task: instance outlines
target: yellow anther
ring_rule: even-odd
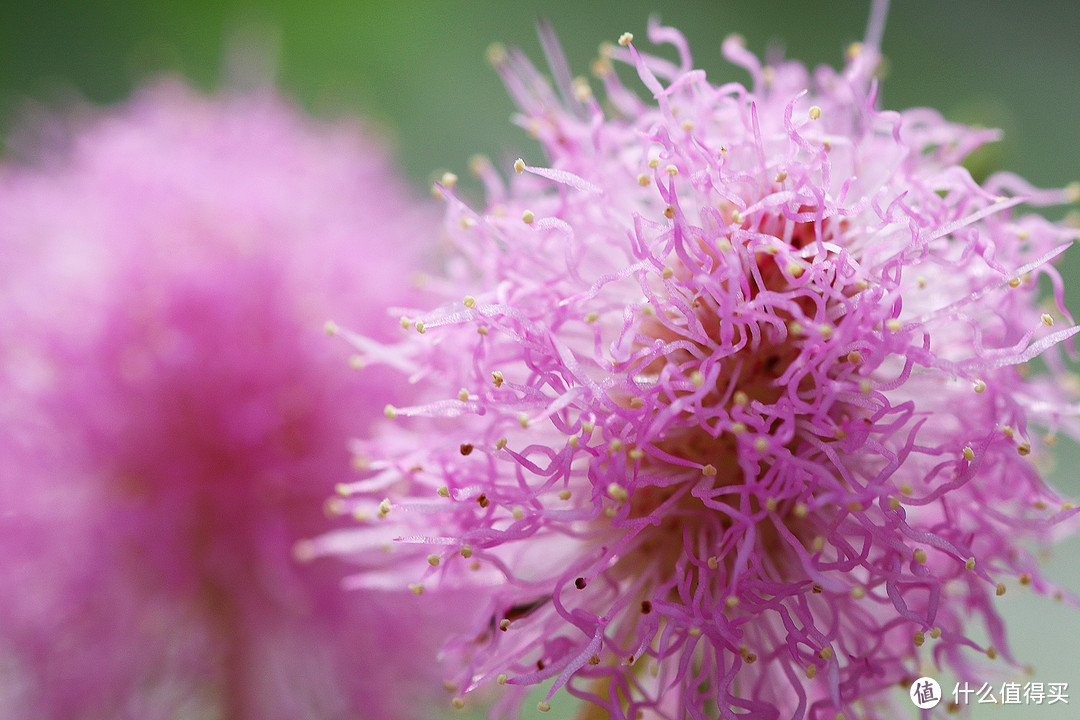
[[[497,450],[501,450],[505,448],[508,441],[506,437],[501,437],[497,439],[495,446]]]
[[[413,594],[418,595],[422,595],[424,588],[423,584],[409,584],[408,588]]]
[[[392,404],[387,404],[384,408],[384,415],[389,419],[395,419],[397,415],[397,410]]]
[[[507,57],[506,47],[502,43],[496,42],[488,46],[485,54],[488,62],[492,65],[497,67],[501,65],[506,61]]]
[[[400,321],[402,328],[407,330],[412,328],[412,321],[408,318],[403,316]]]
[[[888,501],[888,505],[890,510],[894,511],[900,508],[901,503],[899,498],[894,496],[890,496]]]
[[[336,335],[339,331],[339,326],[335,322],[331,321],[327,321],[324,326],[324,329],[328,336],[332,336]]]
[[[522,158],[517,158],[514,163],[514,169],[516,173],[520,174],[524,172],[526,165]]]
[[[987,649],[986,653],[989,659],[993,660],[996,659],[997,653],[996,649],[991,646]]]
[[[740,422],[734,422],[731,427],[731,431],[733,434],[738,435],[746,432],[748,428],[744,423]]]
[[[464,699],[461,697],[455,697],[452,701],[453,706],[457,709],[462,709],[465,705]]]
[[[749,399],[748,395],[744,392],[740,390],[735,392],[732,399],[733,404],[737,406],[744,407],[749,403]]]
[[[1053,326],[1054,322],[1054,318],[1050,314],[1044,313],[1041,317],[1042,323],[1047,326]]]
[[[415,328],[418,333],[423,334],[426,332],[426,327],[422,321],[416,321]]]
[[[501,371],[496,370],[491,373],[492,379],[493,384],[498,388],[502,385],[504,381],[504,377]]]
[[[669,267],[665,267],[661,274],[664,279],[670,279],[674,274],[674,270]]]
[[[825,660],[829,660],[833,657],[833,653],[832,648],[826,647],[821,649],[818,655],[821,659]]]
[[[459,552],[462,557],[467,559],[471,557],[473,552],[471,546],[466,544],[461,547]]]
[[[628,456],[633,460],[639,460],[644,459],[645,455],[644,451],[638,448],[636,448],[629,451]]]
[[[792,512],[795,516],[799,518],[803,518],[807,516],[809,510],[808,506],[804,503],[799,502],[795,505]]]
[[[809,109],[808,114],[811,120],[816,120],[820,118],[822,113],[821,108],[815,105]]]
[[[718,558],[715,556],[710,556],[707,560],[707,565],[709,569],[714,570],[718,569]]]
[[[862,362],[863,358],[862,354],[857,350],[853,350],[849,352],[846,358],[849,363],[854,364],[858,364]]]
[[[977,393],[983,393],[986,389],[986,383],[981,379],[976,381],[974,384],[974,391]]]
[[[975,558],[972,556],[967,559],[965,563],[965,569],[969,571],[973,570],[975,568],[976,562]]]
[[[437,567],[440,563],[440,557],[436,554],[430,554],[427,558],[427,562],[433,567]]]
[[[384,498],[380,503],[378,509],[378,516],[381,518],[385,518],[389,513],[391,508],[391,504],[389,498]]]
[[[497,684],[501,685],[505,685],[509,679],[507,674],[503,673],[497,674],[496,680]]]
[[[476,299],[470,295],[466,295],[463,300],[463,305],[467,308],[472,309],[476,307]]]
[[[530,423],[529,418],[527,414],[523,412],[518,414],[518,421],[522,428],[528,428]]]
[[[856,586],[851,589],[850,594],[853,599],[858,600],[864,598],[866,593],[864,588],[861,586]]]
[[[623,443],[620,438],[615,438],[610,441],[609,446],[609,451],[614,453],[615,452],[619,452],[623,447]]]
[[[804,273],[804,268],[798,263],[794,261],[790,261],[786,267],[786,272],[794,278],[800,278]]]
[[[469,400],[469,392],[467,388],[460,388],[458,395],[458,399],[463,402]]]
[[[1008,285],[1012,288],[1016,288],[1020,286],[1022,281],[1019,277],[1015,277],[1008,280]]]
[[[922,631],[918,631],[913,634],[913,639],[915,646],[920,647],[924,644],[925,640],[925,636]]]
[[[714,465],[710,464],[705,464],[702,469],[702,474],[707,477],[715,477],[717,474],[717,469]]]
[[[522,214],[522,219],[524,223],[528,224],[532,224],[535,219],[535,214],[530,210],[525,210]]]
[[[629,32],[625,32],[620,35],[618,42],[622,46],[626,46],[630,44],[633,40],[633,34]]]
[[[673,218],[675,214],[675,210],[674,207],[669,205],[665,208],[664,213],[665,217],[669,219]]]
[[[822,338],[827,339],[831,338],[834,333],[834,329],[831,325],[823,324],[818,327],[818,331]]]
[[[653,157],[648,162],[648,167],[651,169],[656,169],[659,165],[660,161],[659,158]]]
[[[996,586],[996,595],[1001,596],[1005,594],[1007,589],[1005,584],[999,582]]]
[[[903,327],[903,323],[897,319],[893,318],[886,321],[885,325],[890,331],[895,332],[900,331]]]
[[[637,180],[639,185],[643,187],[647,186],[651,183],[651,178],[647,175],[642,173],[638,175]]]
[[[607,486],[608,495],[618,502],[625,502],[629,496],[627,490],[619,484],[613,482]]]
[[[917,564],[925,564],[927,560],[927,554],[923,549],[919,548],[913,552],[913,558]]]
[[[599,313],[596,311],[591,311],[586,314],[584,318],[585,322],[591,324],[597,322],[599,318]]]
[[[963,457],[968,461],[972,461],[975,456],[973,449],[966,445],[963,449]]]
[[[812,665],[808,665],[805,669],[805,674],[808,679],[813,679],[816,674],[816,666]]]
[[[458,176],[451,172],[445,172],[441,177],[441,183],[444,187],[449,188],[453,188],[456,184],[458,180]]]
[[[551,708],[550,704],[545,701],[540,701],[537,705],[537,709],[541,712],[550,712]]]
[[[788,175],[786,171],[779,171],[774,178],[774,182],[778,183],[782,183],[786,180]]]
[[[767,438],[761,437],[757,437],[754,442],[754,447],[756,451],[760,453],[766,451],[769,447],[769,442]]]
[[[566,489],[559,491],[558,496],[560,500],[569,500],[572,494],[570,490]]]
[[[739,598],[732,596],[730,596],[726,599],[725,604],[728,609],[732,609],[736,608],[739,604]]]
[[[699,388],[703,386],[704,382],[704,378],[703,374],[699,371],[696,370],[691,373],[690,378],[691,383],[695,386]]]
[[[933,627],[930,632],[930,636],[932,639],[936,639],[940,637],[942,633],[941,629],[938,627]]]
[[[678,168],[673,164],[669,164],[665,166],[664,171],[669,175],[673,177],[678,174]]]
[[[449,489],[447,485],[441,485],[437,490],[437,494],[442,497],[448,498],[450,494]]]

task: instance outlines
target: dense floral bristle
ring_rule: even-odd
[[[542,143],[547,161],[516,160],[506,188],[487,177],[490,206],[478,212],[446,189],[447,231],[458,252],[450,261],[446,306],[420,316],[427,335],[411,335],[394,349],[429,395],[427,403],[397,410],[398,430],[370,447],[389,497],[402,506],[372,538],[393,535],[417,544],[417,562],[394,568],[401,581],[493,587],[481,627],[451,644],[467,691],[496,679],[510,688],[495,710],[511,717],[530,686],[552,679],[545,701],[564,688],[617,717],[890,717],[891,688],[930,660],[974,680],[985,657],[972,622],[981,615],[990,642],[1008,659],[1006,639],[994,606],[997,583],[1022,574],[1049,589],[1022,541],[1046,542],[1075,511],[1064,511],[1026,454],[1040,454],[1035,425],[1076,434],[1075,405],[1067,397],[1056,347],[1075,333],[1053,264],[1076,233],[1017,207],[1066,201],[1065,191],[1037,191],[1012,174],[996,174],[980,184],[958,163],[996,133],[948,123],[934,110],[883,111],[876,105],[876,43],[855,49],[841,72],[787,62],[763,65],[734,37],[722,45],[727,58],[749,71],[753,85],[710,85],[675,30],[650,25],[649,38],[675,45],[678,63],[641,53],[628,33],[606,48],[597,68],[606,96],[556,94],[520,52],[505,49],[496,66],[519,107],[518,122]],[[623,86],[608,63],[630,62],[647,90],[647,100]],[[1040,277],[1055,288],[1052,328],[1037,300]],[[1052,372],[1029,377],[1024,363],[1041,354]],[[444,560],[435,568],[421,562],[432,547]],[[467,543],[470,560],[453,555]]]

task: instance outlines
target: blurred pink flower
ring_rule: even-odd
[[[427,718],[422,688],[437,686],[417,664],[434,653],[431,628],[417,624],[436,609],[409,593],[358,597],[342,591],[334,563],[299,566],[292,557],[295,541],[333,528],[322,502],[351,471],[348,439],[370,432],[389,395],[387,373],[357,374],[322,327],[332,318],[379,338],[397,325],[386,308],[411,296],[409,276],[438,227],[437,216],[407,192],[377,141],[352,124],[318,125],[267,92],[208,99],[175,82],[149,87],[123,108],[49,124],[23,164],[8,163],[0,175],[0,383],[0,414],[5,430],[0,462],[0,705],[5,718]]]
[[[395,569],[400,585],[497,587],[479,625],[450,644],[462,657],[458,686],[507,685],[495,714],[513,717],[532,685],[551,682],[540,709],[563,687],[615,718],[876,718],[897,716],[892,689],[932,662],[975,680],[989,657],[1011,659],[994,599],[1014,582],[1051,594],[1028,548],[1043,546],[1075,511],[1046,486],[1032,460],[1043,453],[1042,433],[1078,429],[1057,346],[1075,333],[1054,263],[1076,232],[1018,208],[1076,200],[1076,188],[1044,192],[1005,172],[978,184],[960,163],[969,152],[998,134],[949,123],[933,110],[883,111],[876,102],[877,43],[853,47],[841,72],[777,59],[764,66],[734,36],[722,44],[727,58],[749,71],[753,84],[712,85],[694,68],[683,36],[653,24],[649,38],[676,46],[677,62],[642,54],[627,34],[593,65],[606,92],[602,103],[584,79],[573,79],[550,32],[544,36],[558,93],[518,51],[495,47],[490,55],[521,111],[517,121],[543,144],[545,167],[518,160],[509,188],[488,164],[475,163],[489,196],[486,211],[476,212],[445,185],[448,233],[456,245],[442,308],[408,317],[413,333],[381,356],[416,374],[428,395],[418,404],[387,407],[402,429],[369,445],[372,477],[344,488],[351,507],[372,517],[348,545],[339,535],[313,543],[312,553],[348,551],[362,562],[394,535],[418,549]],[[630,63],[652,97],[646,101],[619,82],[612,62]],[[1030,378],[1025,363],[1038,355],[1051,372]],[[1052,306],[1039,306],[1040,281],[1054,288]]]

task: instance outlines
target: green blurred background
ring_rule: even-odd
[[[648,14],[655,13],[687,34],[697,63],[714,82],[745,79],[745,73],[726,64],[720,54],[720,41],[731,32],[741,33],[755,53],[783,44],[788,55],[811,64],[838,63],[847,44],[862,37],[869,3],[849,0],[787,1],[782,0],[553,2],[334,0],[301,3],[282,0],[98,0],[47,0],[37,3],[0,3],[0,129],[5,135],[28,104],[39,102],[61,107],[75,98],[101,103],[120,101],[138,84],[163,73],[181,74],[208,90],[237,75],[237,48],[262,48],[279,87],[313,113],[326,116],[363,112],[388,135],[412,183],[421,189],[438,169],[451,169],[463,175],[468,156],[482,151],[496,158],[514,157],[530,146],[524,134],[507,122],[513,108],[483,56],[487,44],[497,40],[520,46],[539,62],[542,58],[535,34],[536,18],[545,17],[553,22],[575,73],[585,73],[600,41],[614,41],[623,30],[637,33],[641,45]],[[932,105],[956,120],[1004,128],[1007,139],[978,157],[979,169],[1006,167],[1045,187],[1080,179],[1080,3],[1075,0],[950,2],[939,0],[894,0],[883,45],[890,67],[883,95],[887,108]],[[1080,615],[1015,587],[1001,602],[1013,625],[1014,649],[1022,661],[1035,664],[1035,680],[1070,683],[1071,704],[1051,707],[974,708],[974,718],[1076,718],[1080,704],[1080,652],[1076,648]],[[1050,561],[1050,574],[1080,592],[1080,542],[1073,538]],[[1073,447],[1062,451],[1055,477],[1070,496],[1080,496],[1079,455]],[[1068,284],[1080,285],[1080,249],[1064,262]]]

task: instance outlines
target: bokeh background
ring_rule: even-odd
[[[624,31],[636,32],[642,45],[646,20],[651,12],[686,32],[697,63],[714,82],[745,79],[745,73],[724,63],[719,50],[723,37],[738,31],[757,54],[778,47],[809,64],[839,63],[845,46],[863,35],[868,3],[849,0],[742,0],[501,2],[497,0],[332,0],[305,3],[282,0],[48,0],[0,3],[0,136],[4,137],[36,106],[63,108],[74,102],[112,103],[124,99],[134,87],[160,74],[181,74],[203,89],[272,78],[279,88],[317,116],[362,113],[373,120],[395,148],[405,173],[418,189],[446,168],[465,176],[468,156],[483,151],[497,160],[538,154],[521,131],[507,122],[514,109],[483,55],[492,40],[517,45],[541,61],[534,25],[540,16],[552,20],[575,73],[585,73],[600,41],[613,41]],[[883,98],[890,109],[929,104],[951,119],[1005,129],[1006,139],[973,159],[973,173],[1008,167],[1042,186],[1059,186],[1080,178],[1080,3],[1074,0],[947,2],[939,0],[894,0],[882,47],[890,65]],[[1017,656],[1034,666],[1034,681],[1070,683],[1070,705],[1038,708],[974,706],[974,718],[1075,718],[1080,710],[1080,613],[1015,587],[1002,600]],[[1080,594],[1080,540],[1072,538],[1048,560],[1050,575]],[[1053,479],[1070,497],[1080,496],[1080,451],[1059,444]],[[1074,310],[1080,311],[1080,248],[1063,262]],[[1068,208],[1049,211],[1059,218]]]

